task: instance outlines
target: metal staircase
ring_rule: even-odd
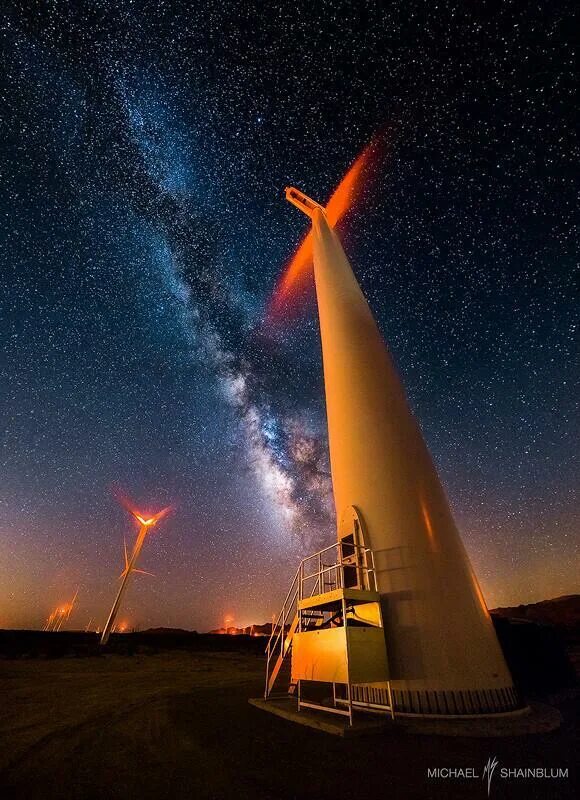
[[[295,635],[324,625],[329,622],[330,615],[316,608],[301,608],[301,602],[306,598],[311,598],[329,593],[347,586],[357,586],[363,589],[375,589],[374,563],[372,553],[368,548],[351,542],[340,541],[302,560],[294,577],[277,619],[273,624],[271,633],[266,649],[266,678],[264,696],[266,700],[271,696],[284,664],[288,663]],[[290,679],[288,693],[292,694],[294,688]]]
[[[323,620],[323,615],[312,612],[306,615],[300,614],[298,608],[298,602],[301,597],[301,593],[303,569],[303,562],[301,562],[292,582],[291,586],[277,619],[273,626],[266,650],[267,661],[266,670],[266,676],[265,699],[267,699],[271,694],[282,667],[290,653],[294,636],[301,624],[303,630],[308,629],[319,620]],[[288,692],[292,694],[292,683]]]

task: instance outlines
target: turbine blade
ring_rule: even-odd
[[[136,519],[138,520],[138,513],[135,507],[132,503],[121,491],[118,487],[113,487],[113,495],[122,507]]]
[[[172,511],[173,507],[169,505],[154,515],[153,519],[157,522],[161,519],[166,516]]]
[[[154,574],[147,571],[141,570],[143,569],[137,569],[135,568],[131,571],[138,573],[151,576],[151,577],[155,577],[155,575]]]
[[[78,586],[76,590],[76,591],[70,603],[69,604],[67,611],[67,620],[69,619],[75,604],[78,594],[79,590]]]

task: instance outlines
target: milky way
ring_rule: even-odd
[[[536,599],[574,591],[578,564],[578,321],[574,173],[578,150],[572,120],[572,3],[554,3],[545,11],[522,4],[387,4],[340,2],[269,4],[258,12],[243,3],[122,3],[10,3],[2,19],[2,333],[2,491],[0,625],[39,624],[53,606],[80,584],[78,622],[104,614],[118,572],[123,535],[131,526],[109,488],[119,484],[141,504],[176,503],[176,513],[159,528],[143,557],[157,577],[134,582],[126,609],[132,624],[216,625],[226,613],[241,623],[270,618],[301,553],[333,538],[318,332],[311,289],[302,299],[299,314],[266,326],[264,319],[275,284],[305,233],[306,220],[283,200],[283,188],[293,183],[323,203],[361,149],[379,133],[386,146],[362,197],[340,226],[345,247],[391,349],[446,486],[463,535],[490,605]]]

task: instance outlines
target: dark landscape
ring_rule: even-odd
[[[364,797],[429,798],[486,797],[483,781],[428,779],[427,768],[435,766],[472,767],[481,775],[488,757],[497,756],[500,765],[531,767],[569,767],[569,778],[555,784],[547,780],[513,780],[501,789],[508,798],[572,798],[577,796],[575,767],[580,746],[577,725],[580,699],[566,654],[575,656],[578,632],[577,612],[580,596],[539,604],[555,625],[500,618],[498,632],[514,670],[514,652],[523,647],[540,649],[546,636],[563,644],[560,656],[520,676],[533,687],[527,695],[556,706],[564,718],[559,730],[547,734],[489,739],[414,735],[393,727],[372,736],[344,739],[299,726],[252,708],[247,699],[263,693],[263,636],[205,634],[163,629],[113,636],[105,654],[99,654],[96,634],[68,632],[55,633],[0,631],[0,688],[4,708],[0,720],[0,796],[25,799],[160,798],[353,798],[364,774]],[[523,619],[531,607],[519,607]],[[561,618],[553,610],[562,607]]]

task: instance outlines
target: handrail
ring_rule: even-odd
[[[305,583],[310,580],[314,581],[309,597],[324,593],[327,585],[337,588],[344,588],[344,567],[352,567],[366,576],[366,582],[376,590],[376,576],[373,550],[363,545],[352,542],[345,543],[340,540],[302,559],[292,581],[278,617],[272,625],[271,633],[265,649],[267,658],[266,671],[266,699],[269,692],[270,661],[280,647],[279,660],[283,660],[289,651],[291,644],[291,637],[287,648],[286,625],[289,620],[291,628],[300,603],[304,596]],[[324,563],[322,556],[334,549],[333,565]],[[309,573],[307,563],[317,558],[317,569]],[[325,582],[325,576],[334,571],[335,575],[334,581]],[[343,547],[347,550],[348,555],[345,559]],[[355,564],[351,559],[356,555]]]
[[[296,597],[291,595],[297,595],[302,600],[304,582],[316,577],[314,585],[309,596],[313,597],[317,587],[322,589],[320,577],[346,564],[342,553],[343,541],[338,541],[309,556],[302,559],[292,581],[290,588],[282,605],[281,611],[273,625],[266,649],[267,654],[273,649],[272,643],[274,639],[276,645],[283,628],[280,623],[288,619],[287,608],[294,604]],[[347,546],[352,551],[366,556],[370,554],[372,566],[364,564],[357,564],[355,568],[370,575],[375,573],[373,553],[371,549],[363,545],[349,542]],[[337,550],[337,560],[332,565],[322,564],[322,555],[333,549]],[[319,569],[305,575],[305,565],[316,557],[319,562]]]
[[[318,584],[321,594],[324,588],[323,581],[327,574],[335,573],[334,585],[339,589],[343,584],[341,570],[345,567],[352,567],[365,576],[370,588],[376,589],[376,579],[374,561],[374,555],[371,549],[358,543],[346,543],[338,541],[318,552],[303,559],[301,563],[302,579],[303,583],[309,580],[315,580],[311,596],[315,593],[315,589]],[[322,555],[334,549],[336,553],[332,564],[324,564]],[[310,567],[309,562],[318,559],[318,563]],[[347,548],[348,556],[344,556],[343,548]],[[354,556],[356,563],[350,563]]]
[[[304,562],[317,557],[320,556],[326,552],[335,548],[344,547],[350,548],[352,549],[365,551],[367,552],[372,549],[365,545],[354,542],[349,542],[345,543],[343,540],[339,540],[320,550],[309,556],[308,556],[301,560]]]
[[[336,564],[330,565],[324,565],[322,569],[313,573],[304,576],[303,579],[304,581],[317,576],[324,573],[337,569],[339,567],[345,566],[345,562],[337,562]],[[355,565],[354,568],[358,569],[358,570],[371,573],[375,571],[373,567],[369,567],[362,565]],[[346,566],[351,566],[350,564],[346,564]]]
[[[285,620],[287,616],[285,613],[287,605],[294,605],[295,597],[289,602],[291,595],[298,593],[298,586],[294,587],[298,582],[300,571],[300,565],[293,579],[289,590],[287,594],[278,617],[272,627],[271,634],[268,641],[265,652],[269,655],[271,650],[272,640],[275,639],[274,648],[285,626]],[[281,620],[283,624],[280,626]]]

